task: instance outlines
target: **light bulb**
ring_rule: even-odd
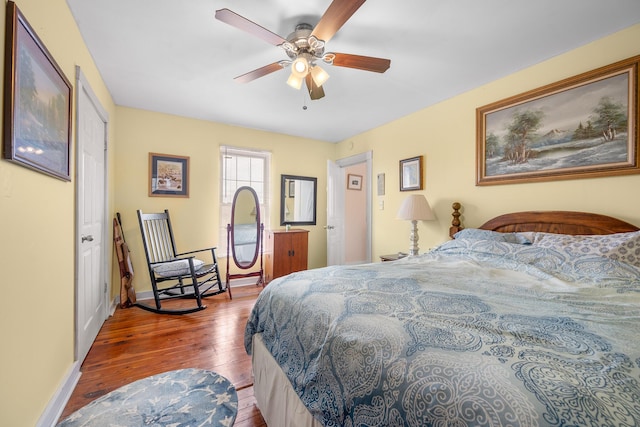
[[[309,64],[306,58],[305,58],[301,56],[297,58],[296,58],[292,64],[292,73],[295,73],[298,77],[303,78],[306,76],[309,70]]]

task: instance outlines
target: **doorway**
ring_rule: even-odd
[[[327,241],[327,265],[357,264],[371,262],[372,225],[371,227],[372,151],[360,154],[337,160],[336,162],[328,161],[327,180],[327,223],[326,227]],[[347,180],[350,175],[355,178],[353,185],[347,185]]]
[[[107,278],[108,232],[106,208],[107,134],[108,116],[90,87],[80,68],[76,66],[76,140],[77,144],[76,157],[76,298],[75,358],[80,365],[87,354],[108,314]]]

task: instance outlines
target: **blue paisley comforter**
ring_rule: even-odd
[[[261,333],[268,349],[280,365],[308,410],[326,426],[640,426],[640,267],[602,257],[573,255],[559,250],[519,244],[464,239],[448,242],[430,253],[391,263],[330,267],[297,273],[272,281],[260,295],[246,325],[245,346],[250,353],[253,334]]]

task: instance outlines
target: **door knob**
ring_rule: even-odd
[[[89,242],[93,241],[93,237],[92,235],[88,235],[86,236],[82,236],[81,238],[81,242],[84,243],[85,241],[89,241]]]
[[[331,225],[326,225],[328,226],[324,226],[325,229],[330,230],[334,229],[335,227]]]

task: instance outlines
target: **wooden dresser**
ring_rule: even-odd
[[[291,229],[288,231],[284,230],[271,230],[265,231],[264,241],[265,277],[265,283],[269,283],[273,279],[286,275],[290,273],[307,269],[308,251],[308,230],[298,229]]]

